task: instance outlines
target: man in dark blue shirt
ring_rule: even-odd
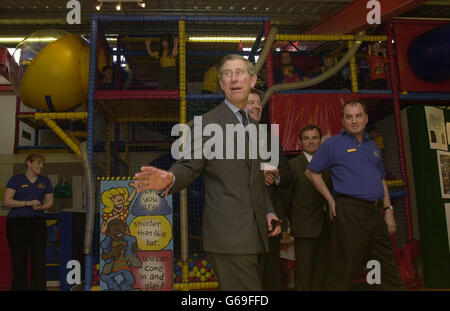
[[[396,232],[396,224],[387,186],[385,180],[385,172],[380,151],[376,144],[365,131],[368,119],[365,105],[357,101],[351,101],[343,105],[342,116],[344,129],[339,134],[327,139],[316,152],[305,173],[314,185],[329,203],[330,217],[332,221],[330,243],[331,272],[327,284],[328,289],[335,290],[349,290],[354,279],[361,268],[366,266],[364,259],[375,259],[380,263],[381,271],[381,286],[386,289],[405,289],[404,285],[398,274],[390,235]],[[335,198],[325,184],[320,173],[326,169],[330,169],[335,193]]]

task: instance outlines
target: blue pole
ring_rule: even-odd
[[[97,15],[92,15],[91,20],[91,33],[89,74],[88,103],[87,136],[87,144],[88,158],[92,168],[94,166],[93,158],[94,148],[94,101],[95,83],[97,60],[97,47],[98,25]],[[92,283],[92,247],[89,254],[85,254],[85,291],[89,291]],[[96,207],[92,206],[86,205],[86,222],[88,221],[89,209]]]
[[[249,59],[251,62],[255,63],[255,55],[257,54],[257,50],[259,46],[263,36],[265,32],[264,24],[263,24],[258,35],[257,39],[256,39],[252,48],[250,52]]]

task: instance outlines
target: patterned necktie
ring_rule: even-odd
[[[246,141],[244,148],[245,146],[245,157],[248,167],[251,168],[251,161],[249,158],[249,134],[248,130],[245,130],[245,143]],[[249,124],[246,112],[243,110],[239,110],[239,112],[241,115],[242,119],[242,123],[245,129],[245,127]]]
[[[242,119],[242,123],[245,128],[248,124],[248,119],[246,114],[244,110],[239,110],[240,115],[241,113]]]

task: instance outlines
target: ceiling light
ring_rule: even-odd
[[[121,10],[121,3],[120,2],[116,4],[116,10],[119,11]]]
[[[145,8],[146,5],[144,1],[142,0],[140,0],[136,3],[143,8]]]
[[[0,37],[0,43],[18,43],[22,42],[25,38],[26,37]],[[54,37],[39,37],[37,38],[29,38],[28,37],[27,42],[48,42],[55,41],[58,39]]]
[[[95,7],[97,11],[100,11],[102,7],[102,2],[97,2],[96,6]]]
[[[0,43],[18,43],[24,40],[26,38],[24,37],[0,37]]]

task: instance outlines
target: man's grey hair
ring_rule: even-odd
[[[223,75],[223,69],[224,65],[227,61],[234,60],[241,60],[246,64],[247,70],[250,76],[255,76],[256,74],[256,72],[254,64],[247,59],[240,55],[234,54],[231,54],[224,56],[220,64],[219,71],[219,75],[221,79]]]

